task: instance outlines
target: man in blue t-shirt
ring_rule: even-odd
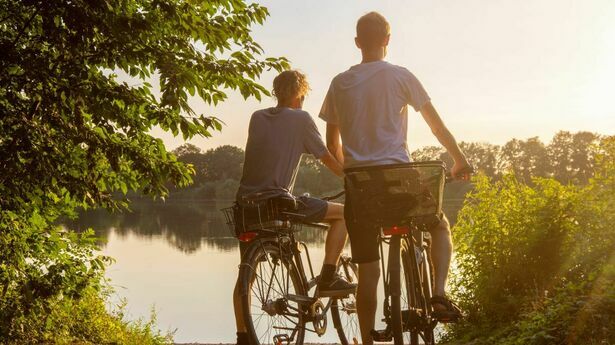
[[[343,169],[341,165],[327,149],[310,114],[302,110],[303,100],[309,89],[305,75],[297,71],[291,70],[283,72],[274,79],[274,94],[278,101],[278,106],[257,111],[251,117],[242,176],[236,198],[239,205],[247,199],[266,199],[291,195],[302,154],[311,154],[338,176],[343,176]],[[325,257],[317,289],[319,296],[341,297],[355,292],[356,285],[348,282],[336,274],[337,263],[346,241],[347,235],[342,204],[329,202],[319,199],[306,196],[296,198],[299,209],[293,212],[305,215],[303,220],[307,222],[324,222],[330,224],[325,243]],[[237,344],[248,344],[245,326],[242,316],[238,285],[235,286],[234,297],[235,315],[237,326]],[[241,243],[240,248],[243,256],[245,243]]]

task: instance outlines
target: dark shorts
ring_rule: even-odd
[[[352,261],[356,263],[368,263],[380,260],[380,255],[378,241],[378,237],[380,233],[380,228],[372,225],[368,225],[364,222],[356,221],[357,217],[349,197],[347,196],[344,207],[344,215],[351,246]],[[434,226],[431,231],[442,229],[448,229],[449,225],[448,221],[442,213],[442,221]]]
[[[328,207],[327,201],[320,199],[307,196],[301,196],[297,197],[296,196],[298,209],[294,212],[306,216],[302,219],[306,222],[315,223],[321,222],[324,220]],[[249,246],[250,242],[240,242],[240,255],[242,256]]]
[[[349,197],[347,197],[345,201],[344,210],[344,216],[350,241],[352,261],[356,263],[366,263],[376,261],[380,259],[378,242],[379,228],[362,222],[356,221],[357,218]]]

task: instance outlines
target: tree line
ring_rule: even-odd
[[[602,137],[597,133],[560,131],[554,135],[550,142],[545,144],[537,136],[525,140],[513,139],[503,145],[475,142],[461,142],[459,145],[477,171],[495,180],[500,180],[505,173],[512,172],[521,181],[531,184],[534,177],[552,177],[562,183],[584,185],[593,174],[595,158],[599,151],[599,143]],[[194,167],[193,185],[186,189],[175,189],[171,194],[201,198],[233,198],[242,174],[244,150],[236,146],[226,145],[204,151],[192,144],[188,143],[177,147],[173,152],[181,162],[190,164]],[[301,161],[294,193],[310,192],[314,195],[321,195],[342,189],[343,183],[316,159],[311,156],[305,156]],[[434,146],[427,146],[411,152],[411,156],[414,161],[443,160],[448,167],[452,166],[452,159],[442,147]]]
[[[552,177],[564,184],[570,183],[584,185],[593,174],[596,156],[600,150],[598,145],[603,136],[594,133],[581,131],[574,133],[566,131],[559,131],[553,137],[549,143],[545,144],[537,137],[533,137],[526,140],[513,139],[501,146],[487,143],[461,142],[460,147],[470,161],[478,171],[493,179],[498,180],[506,173],[511,172],[520,180],[526,183],[531,183],[533,177]],[[411,155],[414,161],[439,159],[446,162],[448,166],[452,166],[452,159],[442,147],[428,146],[415,151]]]

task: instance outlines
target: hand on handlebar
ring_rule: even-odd
[[[451,175],[454,179],[468,181],[473,173],[474,171],[473,167],[465,160],[461,162],[455,162],[451,170]]]

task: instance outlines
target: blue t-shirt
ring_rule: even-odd
[[[236,199],[241,202],[242,197],[250,194],[259,193],[264,198],[288,194],[292,191],[301,158],[304,153],[311,154],[318,158],[323,157],[327,149],[315,124],[309,113],[300,109],[284,108],[270,108],[257,111],[251,117],[243,167],[243,173]]]

